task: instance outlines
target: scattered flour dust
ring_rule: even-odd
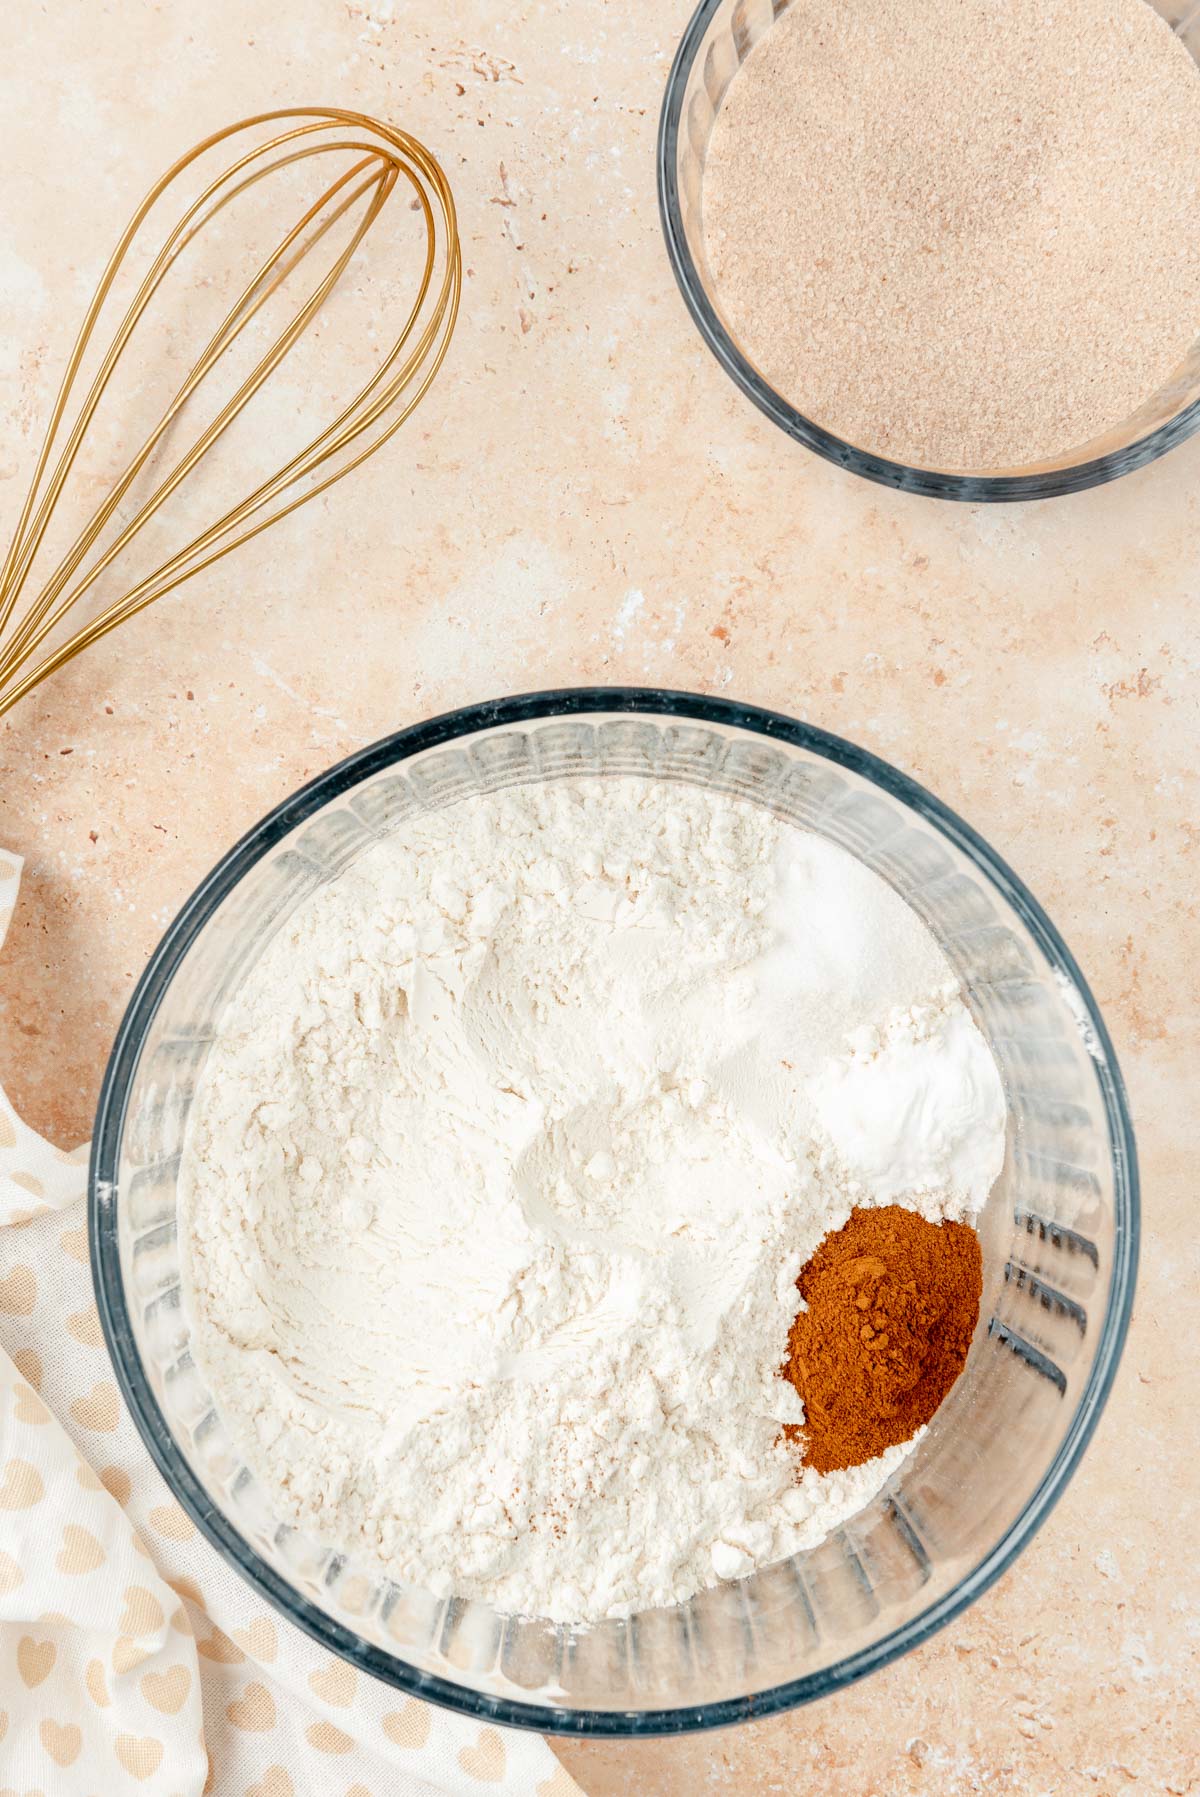
[[[227,1423],[284,1511],[341,1550],[367,1554],[395,1578],[572,1623],[671,1603],[817,1541],[870,1499],[904,1455],[903,1447],[847,1474],[800,1473],[780,1428],[804,1413],[781,1367],[802,1263],[856,1203],[901,1197],[933,1216],[974,1214],[1002,1165],[1005,1110],[997,1071],[927,928],[891,889],[849,855],[747,803],[695,789],[620,778],[518,788],[411,819],[291,916],[225,1014],[193,1110],[180,1184],[186,1292],[195,1350]]]

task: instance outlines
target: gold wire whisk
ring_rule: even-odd
[[[131,219],[107,264],[72,350],[11,545],[0,570],[0,716],[55,670],[146,606],[321,493],[359,466],[398,430],[426,394],[447,352],[461,297],[461,252],[452,192],[438,161],[411,135],[361,114],[337,109],[299,108],[261,113],[214,133],[177,160],[154,185]],[[424,226],[425,246],[420,280],[404,325],[374,373],[327,426],[252,492],[59,644],[43,646],[226,431],[316,317],[398,185]],[[285,233],[243,288],[165,410],[44,584],[29,597],[30,573],[91,421],[130,338],[169,270],[198,233],[235,198],[277,171],[328,153],[353,159]],[[101,551],[97,541],[174,422],[244,329],[322,238],[358,205],[362,210],[337,257],[226,402]],[[168,234],[139,286],[68,430],[65,424],[77,378],[119,271],[154,205],[193,164],[227,140],[284,124],[264,141],[255,141],[203,188]]]

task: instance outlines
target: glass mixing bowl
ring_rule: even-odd
[[[844,440],[793,405],[767,383],[744,352],[722,310],[719,290],[706,261],[702,206],[704,167],[714,120],[741,65],[784,11],[791,0],[701,0],[680,44],[668,81],[660,121],[658,148],[659,204],[669,257],[691,316],[718,362],[752,401],[789,435],[832,462],[882,484],[928,496],[976,502],[1037,499],[1080,491],[1141,467],[1190,437],[1200,425],[1200,342],[1192,348],[1168,384],[1133,415],[1093,441],[1028,467],[979,471],[920,468],[895,462]],[[1200,63],[1200,9],[1190,0],[1148,0],[1172,27],[1195,59]]]
[[[1133,1297],[1138,1225],[1135,1149],[1123,1088],[1107,1033],[1074,961],[1032,895],[975,833],[920,787],[864,751],[798,721],[720,700],[646,689],[580,689],[513,698],[453,713],[401,732],[339,764],[274,810],[214,869],[171,926],[140,981],[113,1050],[100,1101],[91,1170],[90,1233],[99,1312],[124,1394],[157,1466],[197,1525],[251,1584],[301,1628],[369,1673],[423,1697],[499,1722],[565,1733],[620,1734],[699,1729],[769,1714],[832,1691],[913,1647],[987,1588],[1031,1537],[1063,1488],[1093,1429],[1114,1375]],[[985,1303],[966,1369],[925,1435],[877,1499],[818,1547],[677,1606],[576,1630],[399,1585],[290,1526],[240,1457],[192,1355],[180,1293],[175,1183],[188,1114],[222,1008],[290,911],[411,814],[509,784],[626,774],[708,787],[763,805],[850,850],[892,884],[927,922],[953,964],[1002,1072],[1010,1114],[1006,1166],[983,1216]]]

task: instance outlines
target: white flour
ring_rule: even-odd
[[[849,1474],[800,1476],[779,1425],[803,1419],[798,1396],[780,1376],[802,1263],[857,1202],[904,1196],[932,1215],[970,1213],[982,1203],[1003,1159],[1004,1108],[997,1073],[931,936],[902,900],[850,856],[752,806],[701,791],[624,779],[518,788],[413,820],[308,901],[282,930],[225,1016],[195,1106],[180,1180],[186,1288],[197,1356],[246,1455],[286,1512],[343,1550],[368,1553],[396,1578],[571,1622],[669,1603],[817,1541],[871,1497],[906,1451],[900,1448]]]

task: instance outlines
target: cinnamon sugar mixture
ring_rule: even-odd
[[[859,446],[918,466],[981,470],[1017,467],[1076,448],[1124,421],[1171,379],[1200,332],[1200,70],[1146,0],[794,0],[734,80],[714,127],[703,188],[706,247],[725,315],[741,345],[769,383],[807,416]]]

